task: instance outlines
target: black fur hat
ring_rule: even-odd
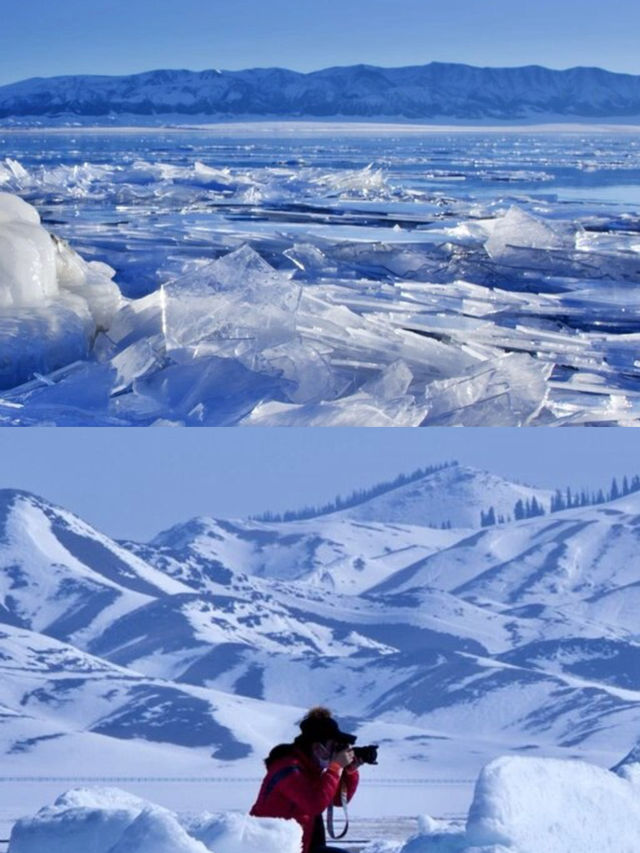
[[[300,723],[301,734],[296,740],[303,740],[309,743],[317,742],[323,743],[329,740],[351,745],[355,743],[357,737],[341,731],[338,724],[329,710],[323,707],[315,707],[309,711]]]

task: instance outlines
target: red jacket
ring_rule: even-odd
[[[309,853],[315,819],[331,804],[341,806],[340,788],[342,779],[349,801],[355,792],[359,779],[358,770],[343,771],[337,763],[332,762],[327,769],[322,769],[312,757],[293,747],[290,753],[270,763],[256,802],[250,811],[253,816],[295,819],[303,829],[302,853]]]

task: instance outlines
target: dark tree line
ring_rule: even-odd
[[[574,492],[568,487],[564,492],[557,490],[551,500],[550,512],[555,512],[570,508],[590,506],[612,501],[618,498],[640,490],[640,475],[635,475],[630,479],[625,475],[620,486],[614,476],[609,490],[598,489],[597,492],[582,490]]]
[[[630,479],[625,475],[620,486],[614,476],[608,491],[601,489],[590,492],[584,489],[573,492],[568,486],[564,491],[557,489],[550,502],[549,512],[553,513],[567,509],[597,505],[608,502],[640,490],[640,475],[635,475]],[[530,500],[519,500],[515,503],[513,511],[513,519],[520,520],[545,515],[545,507],[534,497]],[[485,527],[503,523],[512,519],[509,515],[506,519],[501,515],[497,517],[492,506],[487,510],[480,510],[480,526]]]
[[[354,490],[348,497],[337,496],[335,500],[319,507],[307,506],[299,510],[291,510],[279,513],[266,512],[260,515],[252,517],[252,520],[267,522],[284,522],[298,520],[304,520],[336,512],[356,506],[401,486],[420,480],[430,475],[451,467],[458,466],[458,461],[452,461],[417,469],[409,474],[401,474],[392,481],[383,482],[368,489]]]

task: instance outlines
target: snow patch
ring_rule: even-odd
[[[216,853],[299,853],[302,833],[298,824],[293,821],[259,818],[233,813],[184,817],[116,788],[83,788],[72,790],[59,797],[53,805],[43,808],[33,817],[20,819],[13,828],[8,853],[93,853],[205,853],[210,850]]]

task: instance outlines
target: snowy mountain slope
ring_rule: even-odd
[[[57,724],[60,736],[72,731],[87,731],[122,739],[132,739],[174,744],[181,746],[214,748],[220,758],[247,754],[249,747],[236,741],[231,731],[216,722],[213,696],[205,697],[162,682],[156,682],[80,652],[75,648],[30,632],[3,628],[0,632],[3,650],[0,666],[5,675],[1,689],[3,702],[10,708],[20,709],[25,716]]]
[[[484,529],[421,561],[396,574],[370,592],[390,593],[426,586],[436,586],[468,600],[486,600],[500,603],[504,607],[563,606],[567,603],[580,604],[582,618],[597,618],[600,612],[606,612],[604,603],[624,590],[626,595],[634,595],[638,579],[637,551],[640,534],[638,527],[640,496],[633,495],[601,506],[568,510],[545,517],[526,520],[513,525],[501,525]],[[623,632],[636,633],[626,618],[616,626]],[[608,609],[612,617],[620,614],[621,601],[616,600]]]
[[[308,706],[323,701],[363,731],[407,726],[406,737],[427,739],[410,754],[405,742],[387,744],[393,756],[413,754],[411,761],[446,760],[446,747],[433,751],[434,736],[458,745],[475,740],[473,755],[487,757],[488,744],[602,756],[612,764],[634,745],[640,720],[640,651],[635,604],[640,581],[636,560],[640,493],[601,505],[480,529],[437,530],[397,521],[404,513],[435,504],[439,494],[452,513],[464,513],[457,503],[511,501],[520,488],[483,473],[459,469],[457,479],[414,483],[371,499],[373,522],[346,517],[350,510],[301,521],[271,523],[199,519],[170,529],[147,545],[113,542],[71,514],[23,492],[2,492],[0,526],[0,702],[0,745],[17,760],[54,754],[67,737],[88,747],[93,737],[167,749],[214,755],[222,762],[251,762],[268,747],[269,735]],[[265,726],[264,742],[254,723]],[[351,510],[365,512],[367,501]]]
[[[149,545],[137,551],[146,560],[198,589],[209,588],[215,591],[225,579],[225,571],[288,581],[302,580],[329,589],[352,594],[360,593],[416,559],[436,552],[460,538],[460,531],[434,529],[409,523],[395,525],[370,523],[365,524],[332,514],[321,518],[280,524],[254,521],[225,521],[199,517],[160,534]]]
[[[364,65],[330,68],[305,74],[277,68],[236,71],[214,71],[160,70],[120,77],[82,75],[67,77],[35,78],[0,87],[0,117],[32,115],[49,116],[62,113],[93,117],[126,113],[134,115],[175,114],[198,116],[275,116],[352,117],[383,116],[409,118],[502,119],[556,116],[598,118],[608,116],[627,117],[640,115],[640,77],[584,67],[558,71],[536,66],[513,68],[480,68],[459,64],[433,63],[424,66],[385,68]]]
[[[466,466],[456,465],[433,473],[416,482],[407,484],[357,506],[334,514],[340,518],[348,518],[353,520],[438,526],[449,521],[453,528],[480,527],[480,510],[487,511],[491,505],[494,509],[495,515],[512,516],[516,502],[520,499],[523,503],[534,499],[548,510],[552,494],[551,490],[537,489],[508,481],[491,473]]]
[[[3,489],[0,493],[0,564],[4,568],[0,575],[0,592],[5,610],[11,622],[61,638],[88,636],[123,613],[152,600],[156,595],[182,592],[188,589],[145,563],[73,515],[27,493]]]
[[[226,521],[202,517],[177,525],[157,535],[148,546],[136,550],[144,558],[186,583],[202,588],[203,582],[224,583],[223,568],[280,580],[302,580],[348,594],[357,594],[381,583],[396,572],[461,540],[467,531],[454,528],[479,528],[481,512],[493,507],[496,516],[512,517],[516,502],[535,500],[547,509],[553,492],[509,482],[490,473],[455,464],[409,483],[397,486],[352,507],[306,520],[284,522]],[[452,530],[436,529],[444,524],[451,524]]]

